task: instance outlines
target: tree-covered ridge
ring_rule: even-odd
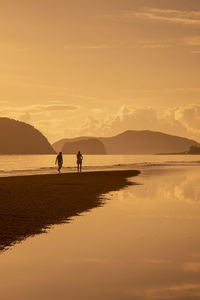
[[[200,147],[196,146],[191,146],[188,152],[188,154],[200,154]]]
[[[71,142],[66,142],[62,148],[62,152],[65,154],[74,154],[80,151],[84,154],[92,155],[97,154],[95,155],[106,154],[105,148],[103,143],[97,139],[93,138],[91,139],[85,139],[77,141]]]
[[[55,152],[45,136],[38,130],[31,125],[27,124],[23,122],[12,119],[6,118],[0,118],[0,154],[54,154]]]

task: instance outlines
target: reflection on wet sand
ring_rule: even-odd
[[[70,224],[58,226],[47,235],[40,235],[21,244],[0,256],[0,288],[6,300],[16,298],[22,300],[43,300],[66,299],[75,300],[79,299],[86,300],[163,300],[195,300],[200,299],[200,241],[199,237],[200,219],[200,192],[196,185],[200,179],[200,168],[193,167],[164,170],[147,170],[133,180],[140,184],[133,186],[129,186],[120,191],[113,192],[106,196],[105,205],[86,214],[81,218],[77,218]],[[7,289],[8,283],[11,283],[12,289]],[[18,279],[20,275],[20,283]]]

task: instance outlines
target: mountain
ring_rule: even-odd
[[[180,152],[187,151],[190,147],[190,146],[194,145],[198,146],[199,144],[192,140],[159,132],[149,131],[150,130],[138,131],[133,131],[131,130],[110,138],[101,138],[100,140],[104,143],[107,153],[112,154],[152,154],[166,152],[164,153]]]
[[[166,134],[161,132],[157,132],[146,130],[142,131],[128,130],[118,135],[111,137],[103,137],[97,139],[104,144],[105,148],[107,154],[144,154],[167,153],[184,152],[188,150],[191,146],[195,146],[199,147],[200,144],[193,140],[177,136]],[[64,139],[57,142],[53,144],[54,149],[56,149],[63,146],[66,141],[70,142],[74,142],[84,138],[82,136],[81,138],[69,139]]]
[[[52,144],[53,149],[58,153],[58,152],[62,151],[62,149],[65,143],[69,143],[78,141],[83,140],[93,139],[93,137],[82,136],[80,137],[72,138],[68,138],[62,139]]]
[[[195,146],[191,146],[188,152],[186,153],[189,154],[193,154],[191,155],[195,154],[199,155],[200,153],[200,147]]]
[[[54,150],[48,141],[45,136],[44,136],[36,129],[32,126],[23,122],[22,122],[7,118],[0,118],[0,154],[55,154]]]
[[[97,139],[95,138],[92,138],[88,139],[83,139],[77,140],[73,142],[65,142],[62,148],[63,155],[64,154],[74,154],[78,152],[79,150],[84,154],[92,154],[90,155],[99,154],[106,154],[105,148],[103,143]]]

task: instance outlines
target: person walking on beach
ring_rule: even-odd
[[[78,151],[77,156],[77,171],[80,172],[82,171],[82,163],[83,157],[80,151]]]
[[[59,152],[59,153],[56,158],[55,164],[58,164],[58,172],[60,175],[60,171],[62,167],[63,163],[63,159],[62,152]]]

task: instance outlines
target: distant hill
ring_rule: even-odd
[[[63,154],[74,154],[78,152],[79,150],[84,154],[92,154],[90,155],[99,154],[106,154],[105,148],[103,143],[97,139],[95,138],[92,138],[88,139],[82,139],[72,142],[65,142],[63,146],[61,152],[62,150]]]
[[[191,155],[195,154],[199,155],[200,153],[200,147],[195,146],[191,146],[188,152],[186,153],[189,154],[193,154]]]
[[[44,136],[36,129],[32,126],[23,122],[22,122],[7,118],[0,118],[0,154],[55,154],[54,150],[48,141],[45,136]]]
[[[79,137],[73,138],[65,138],[58,141],[52,144],[53,149],[58,153],[58,152],[62,151],[62,149],[65,143],[69,143],[78,141],[83,140],[93,139],[93,137],[83,136]]]
[[[109,154],[145,154],[166,153],[183,152],[187,151],[191,146],[195,146],[200,147],[200,144],[193,140],[177,136],[167,134],[160,132],[156,132],[147,130],[141,131],[130,130],[122,133],[118,135],[112,137],[96,138],[104,144],[106,153]],[[54,149],[58,149],[57,151],[62,148],[66,141],[70,142],[74,142],[84,138],[82,136],[81,138],[69,139],[64,139],[57,142],[53,144]]]
[[[112,154],[152,154],[164,152],[166,153],[187,151],[191,145],[200,146],[198,143],[193,140],[188,139],[159,132],[150,131],[146,130],[142,131],[131,131],[131,130],[110,138],[101,138],[100,140],[104,143],[107,153]]]

